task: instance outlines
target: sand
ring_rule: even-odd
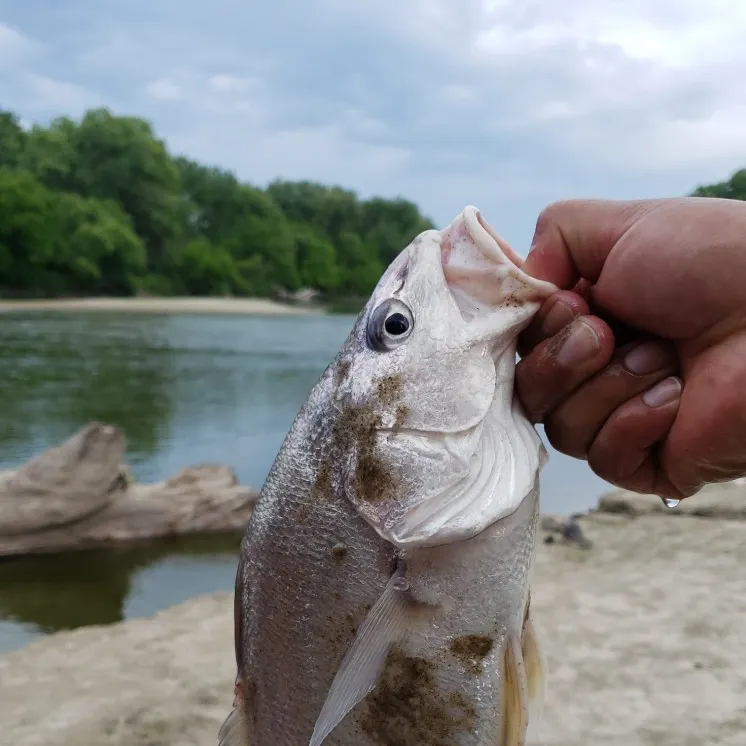
[[[39,300],[0,301],[0,312],[37,311],[89,311],[127,313],[170,314],[272,315],[304,315],[323,312],[320,309],[283,304],[269,299],[251,298],[191,297],[129,297],[122,298],[47,299]]]
[[[538,546],[533,602],[550,670],[544,715],[530,743],[558,746],[696,746],[703,744],[744,745],[746,739],[746,521],[652,514],[635,517],[597,513],[581,519],[582,528],[595,545],[589,552],[559,544]],[[56,634],[0,658],[0,744],[19,746],[215,746],[218,727],[230,708],[234,678],[231,593],[200,597],[146,619]]]

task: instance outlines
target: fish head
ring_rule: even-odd
[[[337,390],[347,451],[345,493],[382,537],[401,547],[433,544],[467,538],[516,508],[534,484],[535,477],[546,459],[546,451],[515,396],[513,384],[518,336],[556,287],[525,274],[522,260],[473,207],[467,207],[443,230],[427,230],[416,237],[387,268],[358,319],[341,359],[344,370]]]

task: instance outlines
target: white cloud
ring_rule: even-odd
[[[218,93],[227,94],[238,94],[243,93],[258,85],[257,81],[252,79],[228,74],[217,74],[211,76],[208,82],[211,88]]]
[[[156,100],[165,101],[177,101],[182,99],[182,92],[180,86],[168,78],[160,78],[153,81],[146,86],[145,90],[148,95]]]
[[[612,2],[582,0],[286,0],[250,6],[230,0],[216,0],[208,7],[193,0],[133,1],[128,5],[69,0],[53,25],[20,5],[0,28],[0,99],[28,118],[74,112],[84,105],[107,105],[120,112],[144,115],[177,151],[233,169],[242,177],[260,184],[276,177],[338,181],[365,194],[409,195],[441,223],[470,201],[501,220],[505,237],[520,245],[528,242],[536,214],[547,200],[580,194],[616,197],[685,193],[703,181],[723,178],[746,161],[746,139],[742,134],[746,100],[746,4],[739,0],[673,0]]]
[[[0,21],[0,75],[7,70],[12,70],[16,65],[30,57],[37,51],[37,45],[23,34],[15,28]]]

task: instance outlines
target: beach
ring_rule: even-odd
[[[21,300],[0,300],[0,312],[57,311],[79,312],[83,311],[158,314],[277,315],[298,315],[324,312],[320,308],[280,303],[271,299],[252,298],[189,297],[104,297],[98,298]]]
[[[746,743],[746,640],[742,633],[746,612],[746,522],[657,512],[643,516],[593,512],[579,521],[593,548],[538,541],[532,602],[548,665],[547,695],[541,720],[533,723],[530,744],[560,746],[683,746],[706,743],[733,746]],[[0,743],[18,746],[204,746],[217,743],[216,732],[231,706],[234,675],[232,594],[222,593],[198,597],[149,618],[55,634],[0,658]],[[732,499],[744,500],[739,489]]]

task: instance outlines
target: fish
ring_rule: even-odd
[[[530,591],[539,509],[539,475],[549,455],[513,390],[518,336],[557,287],[524,273],[523,261],[474,206],[468,206],[442,230],[430,229],[415,236],[387,267],[347,337],[298,412],[274,460],[246,528],[239,553],[234,598],[234,636],[237,671],[233,708],[218,732],[219,746],[524,746],[529,720],[541,711],[547,671],[531,608]]]

